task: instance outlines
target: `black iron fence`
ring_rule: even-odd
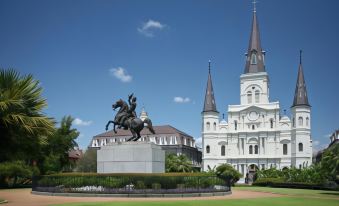
[[[230,180],[221,179],[216,176],[199,176],[195,175],[190,176],[162,175],[117,175],[111,174],[113,175],[59,175],[37,176],[33,177],[32,186],[32,191],[59,193],[91,193],[114,194],[145,194],[149,193],[158,194],[193,193],[225,192],[231,191]]]

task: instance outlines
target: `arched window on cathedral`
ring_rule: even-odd
[[[298,119],[298,126],[303,126],[303,119],[304,118],[300,117]]]
[[[225,145],[222,145],[221,148],[221,156],[225,156]]]
[[[298,145],[299,152],[302,152],[303,150],[303,145],[304,144],[300,143]]]
[[[309,126],[309,117],[306,117],[306,126]]]
[[[237,123],[236,119],[235,121],[234,119],[234,127],[236,131],[237,129],[237,125],[238,127]]]
[[[251,144],[249,147],[249,154],[253,154],[253,146]]]
[[[287,144],[283,144],[283,155],[287,155],[288,151]]]
[[[257,57],[255,52],[254,51],[251,55],[251,64],[257,64]]]
[[[255,102],[258,103],[259,103],[260,98],[260,94],[259,90],[256,90],[255,93]]]
[[[206,153],[210,153],[210,146],[208,144],[206,147]]]
[[[252,93],[253,92],[249,91],[248,90],[247,95],[248,104],[251,104],[252,102]]]
[[[207,132],[208,131],[210,130],[210,122],[207,122],[206,125]]]
[[[213,130],[216,131],[216,123],[214,121],[213,126]]]
[[[254,148],[254,153],[257,154],[258,154],[258,145],[255,145]]]
[[[270,128],[273,128],[273,119],[270,119]]]

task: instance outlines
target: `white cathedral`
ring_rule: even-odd
[[[270,102],[269,95],[269,77],[265,67],[265,53],[261,46],[257,16],[254,9],[253,14],[252,27],[248,50],[246,56],[246,63],[244,73],[240,75],[240,105],[229,105],[227,122],[224,118],[220,121],[214,97],[211,73],[209,68],[208,78],[202,118],[203,171],[206,171],[214,168],[223,163],[228,163],[245,176],[254,172],[258,169],[266,169],[274,167],[278,169],[282,169],[292,167],[301,168],[309,166],[312,162],[311,118],[311,107],[308,100],[301,59],[301,55],[296,86],[293,103],[291,107],[291,117],[281,114],[279,102]]]

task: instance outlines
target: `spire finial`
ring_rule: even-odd
[[[302,50],[300,50],[300,64],[302,64]]]
[[[210,70],[211,60],[209,60],[209,72],[210,74]]]
[[[253,0],[252,4],[253,2],[253,12],[256,12],[256,3],[259,3],[255,0]]]

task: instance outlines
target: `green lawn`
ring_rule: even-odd
[[[316,206],[322,206],[320,205],[329,206],[339,206],[339,200],[331,199],[309,198],[287,197],[281,197],[277,198],[269,198],[247,199],[220,200],[211,200],[189,201],[178,201],[148,202],[150,201],[144,202],[117,202],[95,203],[75,203],[63,204],[61,205],[74,206],[249,206],[247,205],[256,206]]]
[[[234,187],[231,189],[236,190],[256,191],[265,192],[269,192],[279,194],[289,195],[301,197],[308,197],[327,198],[338,198],[339,200],[339,191],[316,190],[302,189],[279,188],[261,187],[256,187],[252,186],[254,187]]]
[[[72,203],[57,205],[59,206],[63,205],[64,206],[179,206],[226,206],[249,206],[247,205],[256,206],[323,206],[339,206],[339,192],[333,191],[318,190],[298,189],[279,188],[259,187],[234,187],[233,190],[246,190],[253,191],[270,192],[279,194],[290,195],[283,197],[261,198],[251,199],[239,199],[217,200],[198,200],[186,201],[181,200],[159,201],[151,201],[129,202],[124,202],[82,203]]]

